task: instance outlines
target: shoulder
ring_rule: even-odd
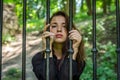
[[[44,53],[43,51],[36,53],[32,58],[32,63],[40,60],[43,59]]]

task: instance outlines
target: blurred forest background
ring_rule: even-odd
[[[116,11],[115,13],[116,8],[115,4],[115,0],[97,0],[96,4],[97,20],[96,19],[97,25],[96,24],[97,32],[96,30],[97,40],[97,47],[98,51],[97,56],[97,76],[98,80],[116,80],[117,78],[116,72],[117,68],[117,62],[116,45]],[[4,0],[3,15],[3,34],[2,38],[3,48],[3,80],[21,80],[21,64],[22,41],[23,15],[23,4],[22,0]],[[44,0],[27,0],[27,25],[26,29],[27,37],[27,45],[26,43],[27,51],[27,56],[26,63],[27,69],[26,76],[27,80],[36,80],[32,71],[31,60],[32,56],[38,51],[41,46],[41,35],[43,28],[45,24],[46,14],[46,1]],[[74,22],[78,29],[81,30],[85,44],[86,60],[86,66],[80,80],[92,80],[92,71],[93,67],[92,58],[92,51],[91,53],[92,47],[92,7],[91,0],[74,0],[74,11],[73,9],[74,17]],[[68,13],[69,7],[69,0],[50,0],[51,2],[51,11],[50,15],[59,10],[65,11],[67,13]]]

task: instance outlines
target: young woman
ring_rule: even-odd
[[[69,18],[64,12],[60,11],[59,11],[55,13],[54,13],[50,20],[50,24],[46,25],[43,33],[42,36],[43,41],[44,45],[46,45],[45,41],[46,37],[50,37],[50,46],[51,50],[50,57],[50,70],[49,77],[50,75],[50,80],[69,80],[69,53],[67,52],[68,50],[68,39],[71,39],[73,42],[73,46],[72,46],[74,51],[72,59],[72,63],[73,69],[72,74],[73,80],[79,80],[80,76],[82,73],[84,69],[85,65],[84,47],[81,34],[80,33],[75,27],[74,24],[71,31],[68,31],[69,26],[68,21],[69,21],[68,17]],[[33,67],[33,71],[38,79],[39,80],[46,80],[46,59],[45,50],[44,50],[40,52],[39,52],[33,57],[32,62]],[[46,31],[46,30],[49,26],[50,28],[50,32]]]

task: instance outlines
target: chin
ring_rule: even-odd
[[[66,41],[64,40],[58,39],[54,41],[57,43],[64,43]]]

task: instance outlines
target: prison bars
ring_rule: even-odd
[[[97,70],[96,59],[96,55],[97,51],[96,46],[96,0],[94,0],[92,1],[93,11],[92,9],[93,13],[93,50],[92,48],[93,56],[93,80],[97,80],[97,76],[96,78],[97,75],[96,70]],[[22,72],[23,70],[22,75],[22,80],[25,80],[25,74],[26,70],[25,72],[26,68],[25,70],[26,64],[26,0],[23,0],[24,4],[23,2],[24,5],[22,6],[24,7],[23,10],[23,42],[22,47],[23,45],[22,49],[23,47],[22,52]],[[117,75],[117,79],[120,80],[120,28],[119,24],[120,26],[120,22],[119,17],[120,19],[119,10],[119,0],[116,0],[116,20],[117,24],[116,22],[117,29],[116,27],[117,35],[117,50],[116,50],[118,54],[116,55],[118,55],[117,58],[117,63],[118,65],[117,70],[118,68]],[[2,76],[2,31],[3,17],[3,0],[0,0],[0,65],[1,63],[0,67],[0,80],[2,80],[1,78],[2,78],[1,74]],[[49,23],[49,20],[48,21]]]
[[[2,30],[3,18],[3,0],[0,0],[0,80],[2,80]]]
[[[22,39],[22,80],[26,80],[26,4],[27,0],[23,0],[23,26]]]
[[[72,44],[73,44],[71,40],[69,40],[69,46],[68,50],[69,56],[69,72],[70,70],[69,75],[69,80],[72,80],[72,57],[73,53]],[[69,0],[69,31],[72,30],[73,24],[73,0]]]
[[[46,46],[47,44],[46,49],[46,55],[47,59],[46,62],[47,60],[46,64],[47,62],[46,66],[47,64],[46,69],[46,74],[47,80],[49,80],[49,56],[51,51],[50,48],[50,42],[49,44],[50,39],[48,37],[46,40]],[[72,25],[73,17],[73,0],[69,0],[69,30],[72,30],[72,27],[73,23]],[[72,46],[72,42],[73,41],[69,40],[69,48],[68,53],[69,51],[69,55],[70,59],[69,57],[70,65],[70,80],[72,80],[72,52],[73,54]],[[47,24],[50,23],[50,19],[49,21],[50,17],[50,0],[45,1],[48,3],[46,3],[47,5],[47,12],[46,10],[47,14],[46,16],[48,17],[46,18]],[[48,30],[49,32],[49,29]]]
[[[93,47],[92,50],[93,54],[92,59],[93,57],[93,80],[97,80],[97,64],[96,57],[97,53],[96,42],[96,0],[92,0],[92,25],[93,23],[92,30],[93,28],[92,32],[93,36],[92,34],[93,43]]]
[[[116,49],[117,55],[117,80],[120,80],[120,18],[119,5],[119,0],[116,0],[116,25],[117,39],[117,51]]]
[[[47,37],[46,40],[46,51],[45,49],[46,55],[46,80],[49,80],[49,58],[51,50],[50,49],[50,37]],[[49,24],[50,22],[50,0],[47,0],[46,3],[47,4],[46,7],[46,23]],[[50,31],[50,28],[48,28],[47,31]]]

